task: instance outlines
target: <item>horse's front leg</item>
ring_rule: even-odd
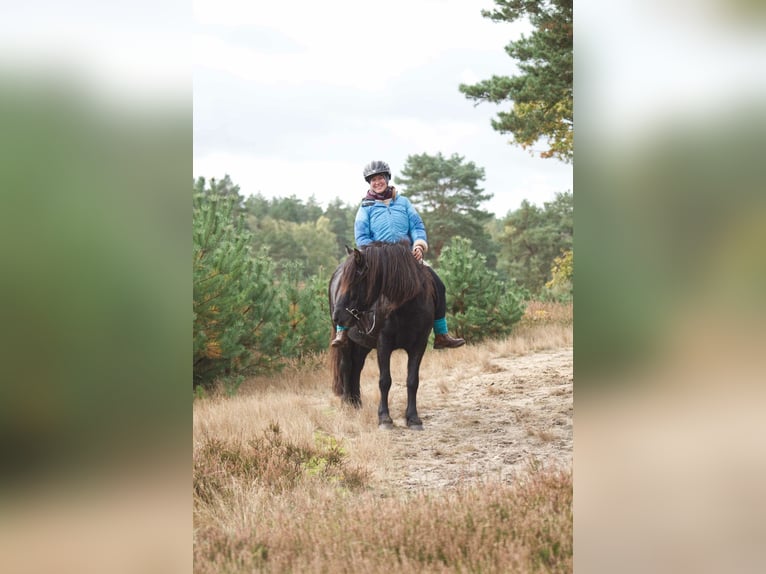
[[[343,373],[343,401],[357,408],[361,408],[362,404],[361,397],[360,380],[366,357],[370,349],[365,349],[353,344],[349,344],[349,348],[343,355],[341,372]]]
[[[379,424],[379,428],[384,429],[393,429],[393,421],[390,416],[388,402],[389,393],[392,382],[390,368],[390,359],[393,351],[381,345],[378,351],[379,380],[380,400],[378,410]]]
[[[417,413],[417,393],[419,385],[419,369],[424,353],[421,351],[416,351],[408,354],[407,379],[407,406],[405,415],[407,427],[413,430],[423,430],[422,422]]]

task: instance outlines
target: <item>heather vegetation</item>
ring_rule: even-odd
[[[236,397],[217,389],[194,402],[193,465],[194,571],[199,573],[294,572],[506,572],[572,572],[573,557],[572,475],[571,464],[571,378],[572,304],[530,303],[512,336],[450,351],[450,355],[428,351],[421,372],[426,431],[413,432],[398,424],[393,431],[378,431],[376,413],[377,373],[373,363],[365,369],[362,410],[346,408],[332,395],[326,364],[321,356],[312,361],[292,362],[281,373],[246,379]],[[403,398],[401,377],[405,358],[402,354],[394,364],[395,411]],[[557,375],[562,365],[547,360],[546,351],[569,357],[569,366]],[[519,437],[514,447],[493,439],[504,435]],[[490,404],[504,423],[500,429],[486,409]],[[490,470],[500,457],[506,460],[503,473]],[[522,365],[517,374],[505,370],[504,364]],[[470,410],[475,405],[483,415],[480,425]],[[569,423],[559,426],[563,415]],[[463,398],[469,392],[471,405]]]

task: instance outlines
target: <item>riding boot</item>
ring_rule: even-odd
[[[462,338],[455,338],[451,337],[448,333],[442,334],[436,334],[434,340],[433,349],[454,348],[459,347],[465,344],[465,340]]]
[[[348,329],[343,329],[345,330],[340,330],[336,331],[336,337],[332,340],[331,345],[333,347],[340,347],[346,345],[348,338]]]

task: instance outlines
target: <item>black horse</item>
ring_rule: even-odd
[[[406,425],[411,429],[422,430],[423,426],[417,412],[416,397],[419,384],[419,368],[426,349],[434,318],[434,285],[430,270],[415,260],[407,243],[391,243],[373,242],[360,250],[347,248],[349,255],[338,267],[330,280],[329,295],[334,334],[336,324],[349,327],[349,340],[345,346],[331,348],[330,355],[333,377],[333,391],[347,402],[357,407],[361,406],[360,377],[366,358],[372,348],[377,348],[380,396],[378,415],[380,428],[390,428],[394,425],[389,413],[388,398],[391,382],[390,359],[393,350],[402,349],[408,353]]]

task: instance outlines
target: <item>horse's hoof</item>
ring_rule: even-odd
[[[382,430],[391,430],[395,427],[394,426],[392,422],[382,422],[384,423],[379,423],[378,429]]]
[[[415,423],[414,421],[413,423],[407,422],[407,427],[411,430],[421,431],[424,430],[423,424],[420,422]]]

